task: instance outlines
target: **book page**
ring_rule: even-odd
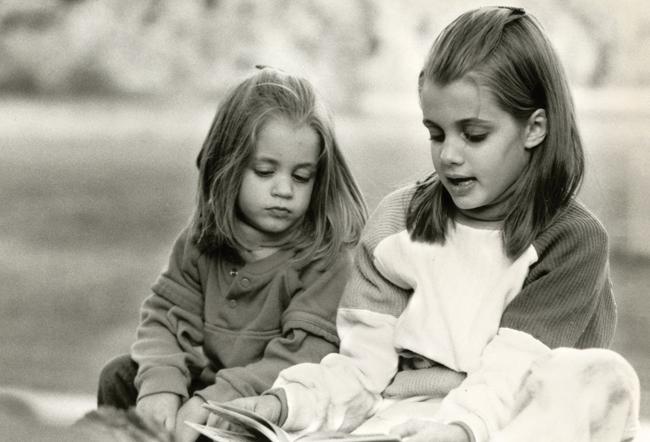
[[[226,430],[199,424],[193,422],[185,421],[184,423],[205,436],[216,442],[253,442],[258,440],[256,435],[250,433]]]
[[[202,406],[211,412],[232,423],[242,430],[228,430],[187,422],[185,423],[216,442],[246,442],[251,441],[272,442],[400,442],[400,437],[383,434],[353,434],[338,432],[319,432],[308,434],[289,434],[275,424],[251,411],[229,405],[210,401]]]
[[[238,426],[246,429],[255,435],[263,437],[255,440],[273,442],[291,442],[291,439],[287,433],[278,426],[258,415],[250,411],[230,405],[208,401],[203,407]]]
[[[329,442],[327,441],[336,442],[401,442],[400,438],[396,436],[384,434],[354,434],[335,432],[320,432],[318,433],[306,434],[295,439],[294,442]]]

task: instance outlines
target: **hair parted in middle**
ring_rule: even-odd
[[[236,237],[235,221],[238,214],[237,202],[244,172],[255,152],[257,137],[266,123],[275,118],[284,118],[293,123],[310,127],[317,133],[321,145],[314,185],[309,206],[301,224],[295,229],[292,246],[302,251],[297,255],[302,263],[321,258],[329,263],[343,246],[356,246],[367,217],[367,210],[364,198],[340,150],[334,132],[332,119],[324,104],[308,80],[270,67],[258,67],[258,71],[244,80],[226,94],[219,106],[197,160],[199,179],[196,211],[194,217],[194,236],[200,250],[207,254],[241,252],[242,244]]]
[[[465,78],[490,91],[501,108],[523,124],[536,109],[544,109],[547,117],[547,132],[544,141],[531,152],[531,158],[522,175],[515,184],[515,190],[503,228],[503,239],[506,252],[511,258],[519,256],[562,207],[566,205],[579,189],[584,174],[584,154],[576,122],[573,102],[561,64],[550,42],[535,19],[521,8],[501,7],[484,7],[464,13],[446,27],[436,39],[426,58],[424,67],[417,80],[420,93],[425,80],[443,86]],[[407,226],[413,239],[432,242],[444,242],[449,220],[453,222],[456,210],[450,195],[444,188],[434,172],[418,184],[409,207]]]

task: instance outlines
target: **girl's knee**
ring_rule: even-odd
[[[134,384],[135,377],[137,373],[137,365],[127,354],[113,359],[104,366],[100,373],[97,394],[97,402],[98,406],[102,406],[106,405],[124,409],[128,408],[136,403],[137,395],[137,391]]]
[[[133,381],[138,367],[136,363],[131,359],[130,355],[120,355],[107,362],[102,369],[100,373],[100,386],[104,381],[111,382],[118,380],[128,380]]]
[[[640,393],[640,386],[638,377],[635,371],[628,361],[619,354],[613,351],[605,349],[583,349],[559,348],[554,350],[546,357],[532,364],[530,379],[536,381],[539,389],[543,390],[546,396],[557,398],[565,398],[569,396],[579,400],[585,404],[592,404],[590,415],[595,416],[605,414],[613,407],[628,405],[631,410],[638,409]]]
[[[628,410],[629,415],[638,415],[640,396],[640,382],[636,372],[627,360],[617,353],[607,349],[587,349],[582,351],[584,355],[583,369],[576,381],[580,381],[589,395],[592,404],[591,415],[597,420],[602,420],[613,410],[621,407]]]
[[[541,369],[565,378],[567,382],[587,388],[602,388],[613,391],[622,389],[633,391],[639,388],[639,381],[636,372],[626,359],[619,354],[611,350],[598,348],[583,349],[559,348],[552,351],[551,355],[540,364]]]
[[[551,427],[566,435],[573,431],[590,436],[589,440],[620,440],[625,438],[620,435],[633,434],[638,417],[640,389],[638,376],[630,364],[620,355],[613,351],[602,349],[582,349],[559,348],[553,350],[543,357],[533,362],[518,394],[513,423],[507,428],[505,433],[518,435],[510,440],[524,440],[520,436],[532,428]],[[578,440],[570,437],[553,440]]]

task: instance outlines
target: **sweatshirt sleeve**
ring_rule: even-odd
[[[372,414],[381,397],[381,393],[386,387],[397,371],[398,357],[393,344],[393,336],[396,319],[405,307],[410,292],[401,288],[382,275],[376,266],[373,257],[373,251],[381,239],[404,228],[404,213],[403,200],[397,195],[391,195],[381,203],[368,222],[355,253],[355,260],[351,275],[345,289],[337,317],[337,328],[341,341],[340,352],[327,355],[319,364],[300,364],[282,371],[273,388],[279,388],[286,399],[286,419],[282,427],[290,431],[307,431],[326,430],[349,431],[355,428]]]
[[[313,263],[300,274],[300,286],[282,315],[282,335],[269,342],[261,359],[247,365],[239,367],[223,368],[216,375],[216,383],[195,393],[204,399],[223,402],[240,397],[259,395],[271,387],[280,371],[293,365],[305,362],[318,362],[326,355],[337,351],[339,342],[336,330],[336,312],[352,263],[350,251],[344,249],[330,268],[323,269],[319,262]]]
[[[139,366],[135,381],[135,385],[138,390],[138,398],[157,393],[169,392],[188,398],[188,387],[191,381],[191,369],[204,367],[208,362],[198,348],[203,341],[203,323],[202,319],[203,301],[200,277],[200,254],[191,240],[191,235],[188,228],[181,233],[174,244],[167,268],[160,276],[152,288],[153,292],[142,304],[136,339],[131,349],[131,357]]]
[[[515,396],[533,360],[547,354],[555,347],[607,346],[611,340],[615,325],[615,312],[608,272],[607,236],[601,225],[581,211],[570,211],[535,240],[535,247],[540,258],[532,266],[521,291],[505,309],[498,332],[483,351],[479,365],[458,388],[452,391],[444,400],[441,409],[441,416],[445,421],[458,423],[471,430],[476,441],[483,442],[512,419]]]
[[[609,272],[609,257],[607,233],[599,221],[574,202],[561,218],[535,240],[534,246],[539,256],[537,263],[532,266],[520,294],[507,306],[502,317],[501,326],[526,332],[550,347],[609,347],[613,338],[616,325],[616,312]]]

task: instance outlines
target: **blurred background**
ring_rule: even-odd
[[[465,9],[491,3],[483,1],[365,0],[184,0],[0,0],[0,337],[0,385],[46,392],[76,394],[93,399],[99,370],[110,357],[127,352],[134,336],[139,306],[166,261],[173,239],[192,214],[196,176],[194,161],[223,91],[251,73],[254,64],[266,64],[308,76],[334,111],[339,139],[372,209],[386,192],[424,175],[430,168],[427,133],[421,126],[415,82],[426,51],[441,27]],[[650,160],[648,131],[650,120],[650,11],[641,0],[533,0],[512,2],[537,16],[554,42],[572,84],[587,155],[587,177],[580,196],[602,220],[610,234],[612,276],[619,306],[619,324],[614,346],[637,368],[644,388],[642,415],[650,418],[647,395],[650,385],[650,240]]]

